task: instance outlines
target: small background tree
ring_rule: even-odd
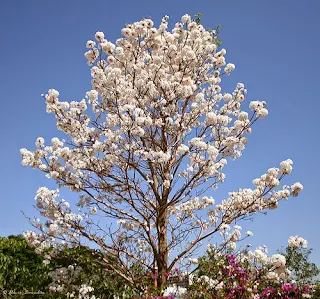
[[[286,264],[288,269],[292,272],[292,277],[297,283],[304,284],[310,283],[314,282],[317,277],[320,273],[320,271],[316,264],[315,264],[310,261],[310,254],[312,253],[312,249],[310,249],[299,247],[293,247],[287,246],[283,252],[279,251],[286,257],[287,262]]]

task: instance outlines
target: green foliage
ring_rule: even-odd
[[[298,283],[304,284],[312,282],[316,276],[320,274],[320,269],[313,263],[309,261],[309,257],[312,252],[312,249],[308,249],[299,247],[292,248],[288,246],[285,248],[285,252],[281,253],[285,256],[287,261],[286,264],[287,268],[292,272],[291,274],[293,278]]]
[[[217,47],[220,47],[222,44],[222,40],[218,38],[218,37],[220,30],[221,26],[219,23],[215,29],[208,29],[208,30],[211,34],[213,38],[213,40]]]
[[[197,13],[196,15],[195,13],[194,20],[197,24],[199,24],[201,23],[202,14],[201,13]]]
[[[36,292],[44,289],[44,288],[50,281],[47,275],[48,271],[52,268],[43,264],[43,258],[36,254],[33,249],[29,248],[24,239],[20,236],[9,236],[8,238],[2,237],[0,239],[0,291],[12,291],[21,292],[27,290],[31,292],[34,291]]]
[[[218,47],[220,47],[222,43],[222,40],[218,38],[219,33],[221,26],[222,25],[218,24],[215,29],[211,28],[207,29],[210,34],[211,34],[213,41],[216,45]],[[201,24],[202,18],[202,14],[200,13],[196,13],[193,19],[191,20],[197,23],[197,24]]]
[[[134,290],[129,288],[124,280],[112,271],[105,269],[102,262],[98,263],[103,259],[107,259],[116,266],[116,260],[106,256],[101,252],[84,247],[68,248],[60,252],[53,257],[49,265],[43,264],[43,257],[35,253],[34,249],[29,247],[21,235],[18,236],[0,237],[0,298],[35,298],[39,299],[44,298],[48,299],[59,298],[63,298],[62,294],[49,293],[48,288],[52,281],[49,275],[54,269],[74,265],[80,266],[82,269],[80,276],[76,279],[76,285],[87,284],[91,281],[95,291],[95,295],[101,299],[111,298],[115,295],[122,295],[123,292],[135,294]],[[32,292],[43,292],[43,294],[32,295]],[[30,292],[29,296],[26,292]]]

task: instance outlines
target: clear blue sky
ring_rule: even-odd
[[[270,167],[278,165],[280,161],[290,157],[294,162],[294,172],[284,183],[302,182],[305,188],[299,197],[281,203],[280,208],[265,215],[258,215],[253,222],[248,221],[243,224],[244,229],[251,229],[255,234],[251,242],[257,245],[267,244],[271,252],[285,244],[288,236],[298,234],[306,238],[314,249],[313,260],[320,266],[320,250],[319,225],[320,221],[319,176],[320,156],[317,152],[319,148],[319,120],[320,102],[318,89],[320,62],[319,56],[320,40],[320,1],[269,0],[265,1],[191,1],[187,0],[135,1],[106,1],[58,0],[52,1],[34,0],[30,1],[2,0],[0,4],[0,31],[1,43],[0,52],[1,116],[0,121],[1,129],[0,208],[0,235],[17,234],[30,228],[20,211],[32,216],[38,214],[33,208],[35,191],[42,185],[53,186],[40,172],[21,166],[19,150],[22,146],[33,150],[35,137],[42,136],[48,140],[57,135],[53,116],[46,114],[44,102],[40,95],[53,87],[60,91],[62,100],[80,100],[90,88],[90,73],[84,56],[86,40],[93,38],[95,31],[104,31],[107,39],[115,41],[124,25],[150,15],[158,25],[162,16],[169,15],[173,25],[185,13],[193,14],[203,12],[203,24],[208,28],[221,23],[221,37],[228,52],[227,60],[236,64],[236,70],[226,82],[230,92],[237,82],[244,82],[248,89],[248,100],[264,100],[268,102],[269,116],[255,125],[246,150],[241,159],[226,166],[227,181],[213,195],[217,200],[227,197],[227,192],[242,187],[252,187],[251,181]]]

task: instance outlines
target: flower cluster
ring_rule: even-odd
[[[288,239],[288,243],[289,247],[294,248],[302,246],[300,247],[304,248],[307,248],[308,244],[307,240],[306,240],[303,238],[299,236],[292,236]]]
[[[46,250],[50,247],[57,249],[65,247],[68,243],[75,244],[79,238],[86,215],[77,214],[71,211],[69,203],[63,199],[58,201],[59,194],[59,190],[50,190],[45,187],[40,187],[37,191],[35,198],[36,202],[36,206],[42,216],[48,218],[44,226],[41,222],[40,219],[36,218],[31,221],[33,226],[42,232],[41,234],[36,234],[35,232],[29,231],[25,232],[24,236],[29,245],[35,248],[38,253],[44,253],[51,254]],[[57,242],[56,237],[63,240],[62,243]],[[50,252],[54,255],[54,250]]]
[[[286,262],[286,257],[280,254],[275,254],[270,257],[268,256],[266,247],[260,247],[253,251],[240,251],[231,254],[227,251],[223,252],[211,245],[208,251],[208,255],[199,259],[199,265],[196,272],[189,276],[189,286],[183,298],[200,298],[199,294],[201,294],[201,298],[250,298],[254,299],[271,298],[311,298],[312,291],[309,285],[297,285],[290,277],[290,272],[285,268]]]
[[[292,161],[289,159],[280,163],[280,168],[271,168],[259,178],[254,179],[253,182],[257,189],[241,189],[238,191],[229,193],[229,198],[223,201],[217,208],[222,211],[228,211],[231,216],[235,214],[243,215],[252,213],[266,209],[276,209],[280,200],[287,200],[291,195],[296,197],[303,187],[300,183],[296,183],[289,187],[284,185],[282,189],[272,192],[276,187],[278,187],[283,176],[290,173],[292,169]]]
[[[67,266],[69,267],[64,267],[58,268],[48,274],[52,278],[52,282],[49,286],[49,291],[55,293],[63,294],[67,298],[91,299],[96,299],[95,295],[89,295],[94,292],[94,288],[92,286],[85,284],[78,285],[78,283],[82,269],[80,266],[72,265]]]

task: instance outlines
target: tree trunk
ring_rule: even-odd
[[[158,287],[162,289],[166,286],[167,282],[168,260],[168,254],[167,233],[167,208],[165,203],[161,209],[160,207],[160,211],[158,219],[158,247],[159,253],[157,258],[158,274],[159,272],[158,281]]]

